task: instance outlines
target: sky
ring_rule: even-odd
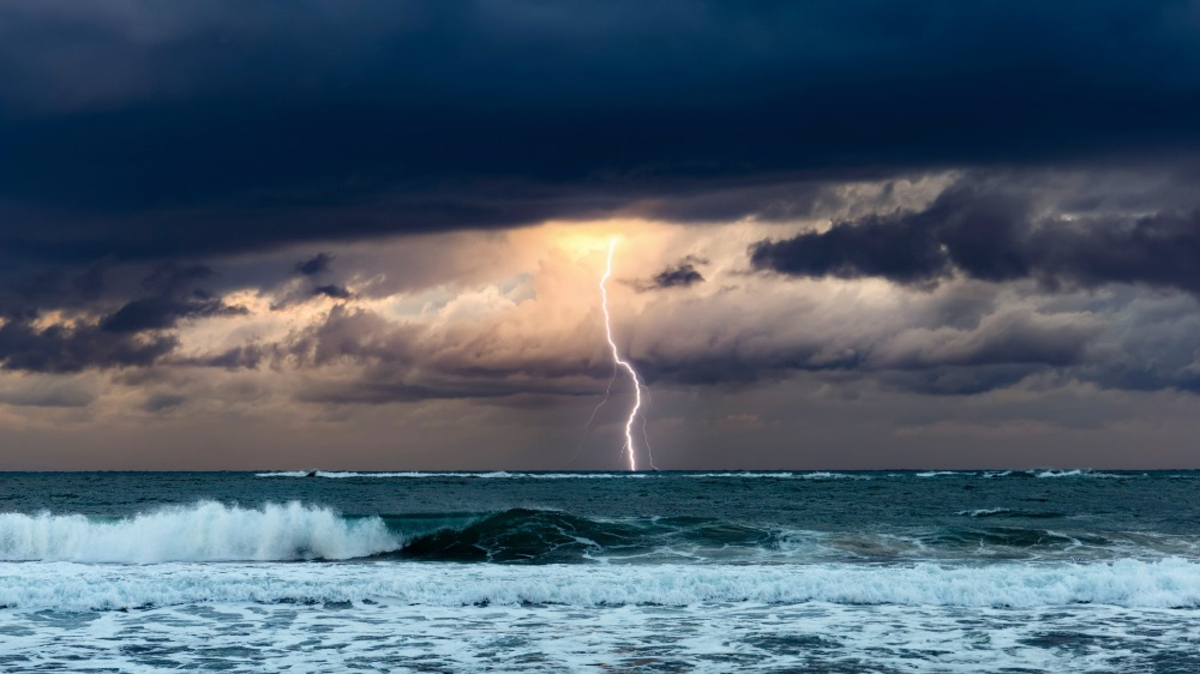
[[[646,404],[634,425],[637,462],[665,469],[1200,468],[1200,1],[846,0],[827,2],[685,0],[239,1],[41,0],[0,4],[0,470],[110,469],[605,470],[626,468],[623,431],[635,391],[607,347],[599,284],[615,239],[608,299],[614,343],[646,383]]]

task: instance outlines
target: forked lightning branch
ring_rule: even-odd
[[[607,282],[612,272],[613,257],[617,241],[615,237],[610,240],[605,271],[599,283],[602,300],[602,309],[604,314],[605,332],[615,366],[625,370],[633,382],[634,402],[627,417],[624,429],[625,441],[622,450],[626,457],[629,470],[637,471],[637,454],[633,436],[633,425],[642,407],[642,382],[631,363],[621,358],[619,350],[613,338],[611,320],[608,305]],[[647,441],[647,455],[650,466],[655,468],[649,446]]]

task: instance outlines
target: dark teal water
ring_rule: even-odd
[[[1095,472],[1091,471],[881,472],[677,473],[156,473],[0,474],[0,669],[7,671],[342,671],[989,671],[1200,672],[1200,472]]]
[[[1014,472],[696,473],[654,473],[629,476],[618,473],[355,474],[326,472],[310,478],[301,473],[152,473],[0,474],[0,508],[12,513],[55,513],[118,518],[209,501],[252,510],[267,503],[319,505],[351,518],[380,516],[392,530],[414,539],[395,553],[406,559],[569,562],[608,552],[647,551],[668,545],[725,546],[756,553],[778,551],[783,540],[827,540],[828,546],[811,551],[821,559],[882,561],[900,557],[1110,558],[1200,554],[1200,472]],[[559,540],[567,529],[596,545]]]

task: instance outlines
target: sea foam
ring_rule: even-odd
[[[884,605],[1027,608],[1089,604],[1149,608],[1200,608],[1200,565],[1176,558],[1153,562],[1120,560],[1108,563],[994,564],[988,566],[920,564],[887,567],[848,564],[703,566],[689,565],[562,565],[528,566],[387,562],[344,564],[169,564],[150,566],[83,565],[70,563],[0,564],[0,605],[21,609],[98,610],[205,603],[279,603],[362,602],[438,606],[507,605],[559,605],[589,607],[639,605],[685,606],[705,604],[798,604],[810,602],[850,605]]]

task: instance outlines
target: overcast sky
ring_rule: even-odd
[[[652,453],[659,468],[1200,467],[1200,1],[842,1],[823,3],[673,0],[271,1],[43,0],[0,4],[0,469],[619,469],[633,387],[607,349],[599,286],[611,240],[617,238],[608,290],[614,340],[648,385],[648,403],[634,425],[639,465]]]

